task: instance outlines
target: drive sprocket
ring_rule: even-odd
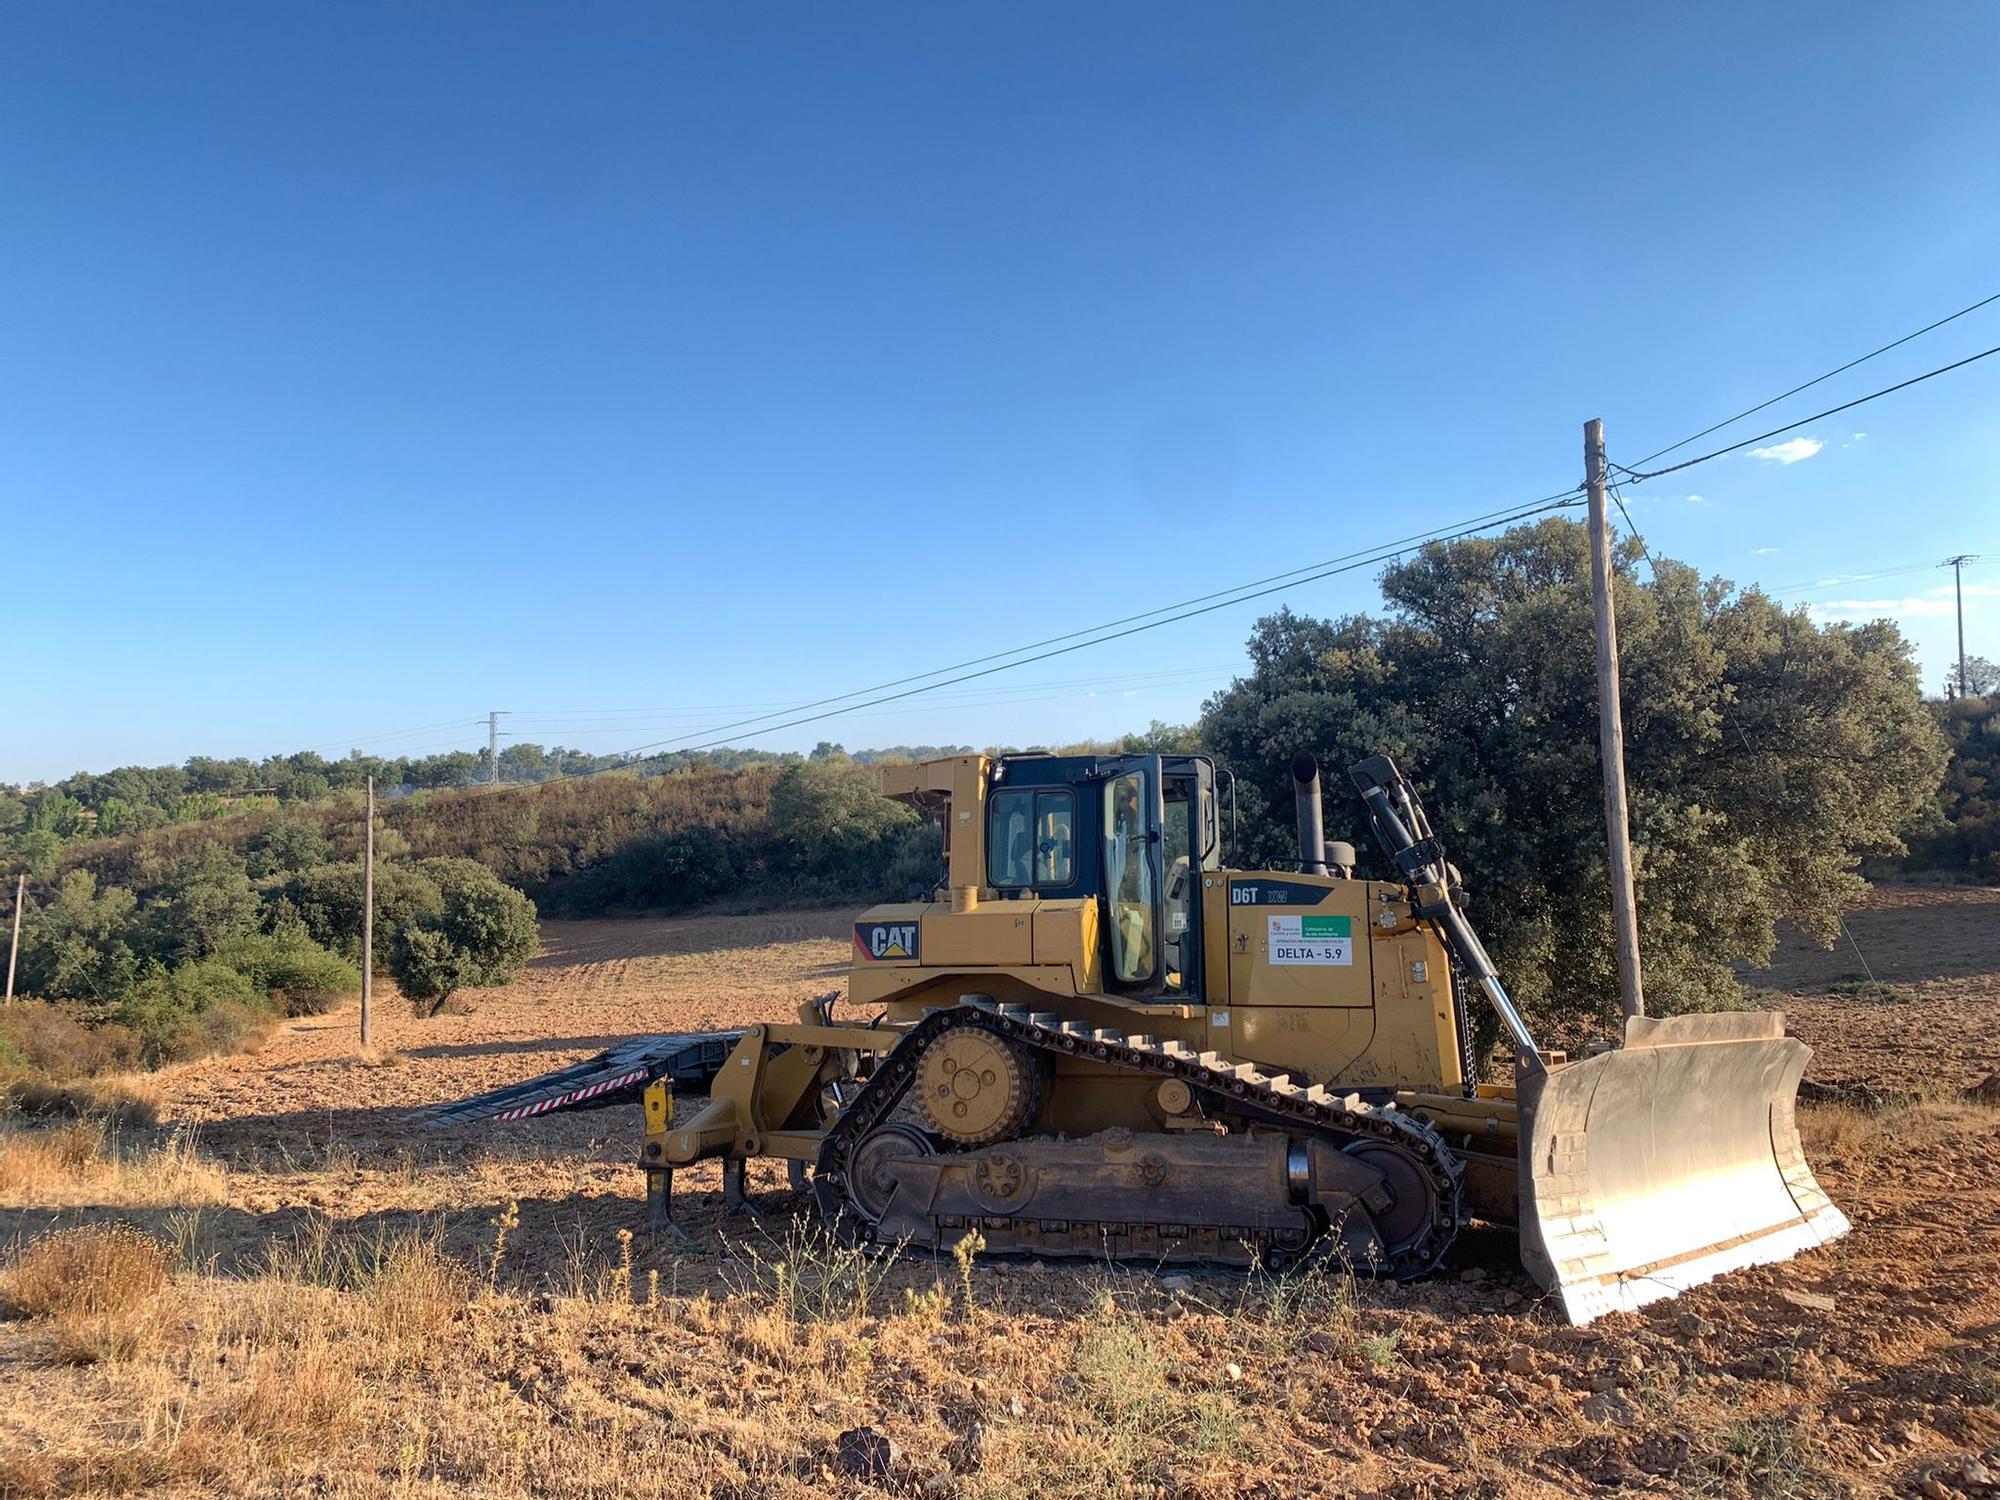
[[[918,1065],[916,1102],[925,1122],[934,1133],[958,1145],[985,1145],[1012,1137],[1032,1118],[1040,1105],[1042,1074],[1039,1062],[1010,1040],[970,1025],[948,1027],[927,1045]]]

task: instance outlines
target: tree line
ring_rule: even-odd
[[[168,825],[198,823],[321,802],[350,803],[372,779],[379,798],[389,802],[415,793],[466,789],[495,783],[490,750],[454,751],[413,758],[368,755],[357,749],[334,761],[311,749],[261,758],[192,756],[179,765],[125,766],[104,772],[80,772],[51,784],[0,785],[0,851],[30,867],[68,841],[133,834]],[[782,765],[798,757],[758,750],[675,751],[645,756],[598,754],[562,747],[518,742],[499,751],[499,785],[529,785],[614,772],[652,778],[692,770],[733,770]],[[967,751],[967,746],[898,746],[856,753],[852,758],[864,764],[887,758],[921,759]],[[823,744],[820,754],[839,750]]]

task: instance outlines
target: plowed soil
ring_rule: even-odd
[[[750,1436],[720,1438],[713,1472],[628,1484],[645,1493],[1104,1493],[1504,1497],[1612,1493],[1807,1497],[2000,1493],[2000,1110],[1967,1094],[2000,1067],[2000,891],[1886,888],[1847,919],[1851,940],[1829,954],[1789,940],[1761,983],[1816,1052],[1807,1077],[1836,1098],[1800,1111],[1819,1177],[1856,1226],[1838,1245],[1576,1331],[1563,1325],[1492,1230],[1467,1233],[1445,1275],[1418,1287],[1358,1286],[1339,1333],[1274,1347],[1240,1277],[1206,1273],[1180,1294],[1155,1275],[1088,1268],[980,1266],[965,1287],[984,1320],[918,1337],[897,1317],[865,1323],[880,1368]],[[514,987],[468,996],[464,1012],[419,1021],[391,998],[379,1006],[377,1063],[355,1059],[353,1010],[287,1025],[255,1055],[210,1060],[163,1074],[170,1120],[198,1127],[198,1151],[228,1167],[226,1201],[204,1208],[197,1231],[163,1227],[169,1210],[0,1202],[0,1245],[86,1218],[121,1217],[189,1242],[218,1279],[255,1277],[269,1246],[314,1221],[363,1239],[421,1228],[550,1324],[641,1218],[632,1108],[445,1131],[409,1120],[410,1110],[545,1072],[634,1035],[793,1018],[801,1001],[843,984],[851,914],[835,911],[767,916],[545,924],[543,953]],[[756,1407],[730,1390],[797,1371],[739,1336],[701,1345],[687,1298],[745,1287],[745,1245],[774,1244],[805,1206],[770,1163],[753,1169],[763,1220],[725,1219],[713,1163],[680,1174],[689,1245],[637,1240],[637,1274],[659,1271],[672,1339],[618,1343],[602,1372],[587,1359],[563,1377],[615,1408],[634,1379],[684,1380],[684,1398],[756,1428]],[[116,1377],[94,1384],[40,1357],[31,1324],[0,1323],[0,1367],[16,1399],[0,1424],[0,1493],[8,1486],[6,1457],[143,1441],[134,1423],[77,1414],[122,1411]],[[1079,1430],[1103,1452],[1125,1453],[1124,1407],[1101,1401],[1094,1364],[1123,1317],[1158,1360],[1133,1374],[1196,1412],[1231,1412],[1211,1444],[1196,1425],[1085,1483],[1078,1470],[1033,1467],[1036,1445],[1065,1454]],[[315,1493],[500,1493],[499,1470],[353,1470],[320,1455]],[[862,1426],[895,1435],[900,1456],[881,1472],[841,1464],[837,1433]],[[518,1370],[465,1370],[519,1395],[521,1424],[572,1421],[522,1389]],[[253,1457],[223,1489],[289,1494],[283,1471]],[[914,1291],[957,1282],[956,1270],[921,1262],[892,1272]],[[134,1488],[51,1459],[61,1489]],[[987,1468],[962,1458],[973,1427],[986,1434]],[[496,1256],[494,1223],[512,1203],[519,1215]]]

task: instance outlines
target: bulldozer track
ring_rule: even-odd
[[[1435,1193],[1437,1208],[1426,1230],[1375,1263],[1353,1269],[1401,1281],[1433,1271],[1454,1240],[1461,1219],[1461,1165],[1432,1126],[1389,1105],[1371,1105],[1353,1094],[1337,1095],[1320,1085],[1300,1085],[1286,1075],[1150,1036],[1089,1027],[1025,1007],[966,997],[958,1006],[931,1012],[879,1063],[862,1092],[841,1111],[822,1144],[813,1178],[814,1196],[827,1222],[851,1243],[871,1242],[874,1222],[855,1204],[847,1173],[853,1151],[871,1131],[890,1120],[910,1092],[925,1045],[949,1027],[970,1025],[1055,1058],[1078,1058],[1185,1082],[1210,1111],[1346,1146],[1371,1141],[1399,1150],[1427,1174]],[[1070,1223],[1060,1233],[1066,1243],[1158,1245],[1167,1226],[1135,1226],[1127,1222]],[[1241,1239],[1273,1254],[1282,1247],[1262,1243],[1268,1234],[1244,1229]],[[962,1228],[1012,1227],[1011,1221],[982,1220]]]

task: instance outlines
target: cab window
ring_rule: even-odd
[[[994,792],[989,799],[988,856],[988,883],[999,889],[1067,887],[1074,878],[1074,797],[1067,789],[1018,788]]]

